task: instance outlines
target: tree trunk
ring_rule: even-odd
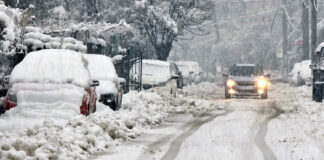
[[[303,38],[303,60],[311,59],[309,57],[309,11],[305,3],[307,2],[305,1],[306,2],[302,2],[302,22]]]
[[[282,24],[283,34],[283,41],[282,45],[283,49],[283,79],[286,81],[288,78],[288,53],[287,55],[288,49],[288,29],[287,20],[286,7],[283,10]],[[287,0],[282,0],[283,6],[285,6],[287,5]]]
[[[158,61],[159,60],[163,61],[167,61],[168,58],[171,50],[172,48],[172,43],[166,43],[168,44],[164,44],[156,45],[154,46],[156,53]]]
[[[310,0],[311,4],[310,3],[311,9],[311,56],[312,54],[311,59],[313,63],[315,60],[315,52],[317,45],[317,12],[316,10],[317,0]]]

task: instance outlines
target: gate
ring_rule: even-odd
[[[126,84],[123,87],[124,93],[128,93],[130,90],[134,90],[141,91],[142,87],[142,64],[143,56],[142,52],[134,51],[128,49],[122,60],[119,61],[114,63],[116,70],[116,71],[119,77],[123,78],[126,80]]]

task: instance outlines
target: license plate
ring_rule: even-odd
[[[252,86],[238,86],[238,89],[241,90],[253,90],[255,88]]]

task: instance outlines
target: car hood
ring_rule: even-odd
[[[169,77],[161,76],[157,76],[147,75],[143,74],[142,77],[142,84],[153,85],[158,85],[162,83],[167,82],[169,79]]]
[[[98,97],[102,94],[117,94],[118,90],[117,86],[115,85],[117,84],[112,81],[106,80],[99,80],[99,86],[96,87],[96,93]]]
[[[229,76],[229,79],[231,79],[237,82],[254,82],[261,78],[261,76],[255,76],[249,77],[251,76],[247,77],[249,76]]]

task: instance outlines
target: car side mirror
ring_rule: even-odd
[[[126,84],[126,80],[123,78],[118,78],[119,84],[121,85],[125,85]]]
[[[178,79],[180,77],[177,75],[173,75],[172,74],[171,79]]]
[[[315,69],[315,65],[313,64],[312,64],[308,67],[310,67],[310,69],[314,70]]]
[[[5,76],[3,79],[4,84],[9,84],[10,78],[10,76]]]
[[[91,82],[91,87],[94,87],[99,86],[99,81],[95,80],[94,80],[92,81]]]
[[[230,75],[225,74],[221,74],[224,75],[222,76],[226,78]]]

